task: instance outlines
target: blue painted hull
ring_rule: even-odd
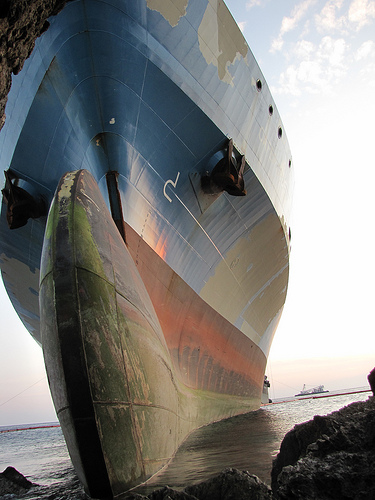
[[[290,241],[289,217],[293,183],[291,155],[283,126],[261,71],[224,4],[211,0],[182,0],[159,5],[155,0],[123,1],[76,0],[69,3],[58,16],[52,18],[49,30],[38,40],[34,51],[21,73],[14,79],[6,111],[8,120],[0,134],[0,160],[3,170],[9,169],[18,180],[18,185],[49,206],[60,178],[68,171],[86,169],[93,175],[108,206],[110,202],[107,180],[107,172],[116,172],[121,214],[127,245],[153,303],[176,369],[187,386],[240,398],[237,412],[244,411],[243,396],[249,396],[248,410],[259,406],[267,356],[285,302],[288,280]],[[3,280],[15,308],[29,332],[40,344],[39,273],[46,217],[32,218],[22,227],[10,231],[6,218],[6,207],[3,201],[0,224],[0,255]],[[243,174],[246,196],[233,196],[219,188],[213,192],[202,188],[202,181],[226,155],[229,137],[233,139],[235,157],[246,157]],[[182,308],[184,297],[188,297],[194,307]],[[176,306],[181,314],[175,317]]]

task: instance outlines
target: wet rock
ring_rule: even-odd
[[[240,471],[229,467],[219,474],[207,480],[197,484],[189,486],[181,491],[165,487],[155,491],[147,497],[135,494],[130,495],[128,500],[139,500],[143,499],[156,500],[269,500],[273,498],[271,489],[256,476],[246,471]]]
[[[196,500],[198,499],[194,496],[179,490],[172,489],[168,487],[164,487],[164,488],[154,491],[149,497],[150,500]]]
[[[21,494],[25,492],[31,488],[34,485],[13,467],[7,467],[0,475],[0,495],[2,496],[8,494]]]
[[[246,471],[241,471],[232,468],[228,468],[218,475],[204,482],[185,488],[185,492],[200,500],[267,500],[272,499],[272,493],[270,487],[261,481],[257,476],[253,475]]]
[[[361,455],[344,452],[327,456],[324,461],[314,459],[308,456],[298,461],[295,466],[288,466],[283,469],[278,479],[278,489],[275,498],[292,500],[297,499],[315,500],[371,499],[375,498],[374,484],[375,476],[371,459],[365,454]]]
[[[371,391],[372,389],[373,396],[375,396],[375,367],[369,374],[367,378],[370,385]]]
[[[34,47],[36,38],[48,29],[49,24],[47,18],[58,13],[66,3],[66,0],[0,0],[0,130],[5,122],[5,107],[9,90],[11,86],[11,74],[16,74],[22,69],[24,62],[30,55]]]
[[[197,500],[197,498],[182,491],[170,488],[166,486],[157,490],[156,490],[149,495],[148,496],[144,496],[140,494],[134,493],[130,494],[126,496],[127,500]]]
[[[373,466],[375,459],[375,399],[371,397],[368,401],[351,404],[327,416],[317,416],[311,421],[297,425],[285,436],[280,448],[280,452],[273,464],[272,475],[272,488],[275,498],[289,500],[298,499],[315,500],[371,499],[375,499],[375,470]]]

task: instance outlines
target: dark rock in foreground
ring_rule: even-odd
[[[8,494],[21,494],[25,492],[34,485],[29,481],[20,473],[16,469],[12,467],[7,467],[0,475],[0,496]]]
[[[369,374],[367,378],[370,385],[370,387],[374,395],[375,395],[375,367]]]
[[[354,403],[326,416],[315,416],[313,420],[296,426],[286,434],[280,448],[280,452],[274,462],[272,472],[272,488],[275,498],[282,500],[304,499],[311,500],[375,499],[375,398],[371,398],[367,401]]]
[[[246,471],[241,471],[232,468],[228,468],[216,476],[200,483],[186,487],[183,491],[176,490],[166,487],[155,491],[147,497],[141,495],[133,494],[127,498],[134,500],[148,499],[151,500],[244,500],[269,500],[273,498],[271,489],[256,476]]]
[[[257,476],[253,475],[246,471],[241,471],[230,468],[225,470],[217,476],[201,483],[185,488],[185,492],[200,500],[209,500],[213,499],[222,500],[246,500],[250,499],[263,500],[267,500],[272,498],[272,493],[270,487],[263,483]]]

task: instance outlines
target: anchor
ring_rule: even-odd
[[[17,185],[19,180],[14,173],[9,170],[4,172],[6,181],[5,186],[2,190],[3,198],[7,206],[7,211],[6,215],[8,225],[10,229],[16,229],[26,225],[29,218],[38,218],[47,214],[47,209],[46,204],[42,198],[38,200],[36,199],[24,189]]]
[[[247,194],[244,186],[244,180],[243,175],[246,162],[245,156],[241,155],[237,160],[233,155],[233,141],[231,138],[228,143],[226,154],[215,166],[212,171],[211,174],[202,178],[202,187],[204,191],[209,194],[213,194],[221,191],[225,191],[232,196],[244,196]]]

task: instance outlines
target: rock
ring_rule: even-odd
[[[200,500],[267,500],[272,499],[272,492],[269,486],[262,482],[257,476],[253,475],[246,471],[241,471],[232,468],[228,468],[216,476],[206,481],[185,488],[185,492]]]
[[[149,498],[150,497],[146,496],[136,493],[127,493],[125,497],[126,499],[127,500],[144,500]]]
[[[283,469],[278,479],[278,487],[274,498],[289,500],[300,499],[313,500],[374,499],[375,497],[375,474],[372,460],[365,454],[355,454],[344,452],[334,454],[329,455],[323,460],[317,460],[307,456],[297,462],[296,466],[288,466]]]
[[[126,497],[130,500],[140,500],[144,499],[155,500],[272,500],[272,490],[256,476],[250,474],[246,471],[242,471],[232,468],[227,468],[219,474],[207,480],[197,484],[189,486],[181,491],[165,487],[155,491],[147,497],[136,494],[132,494]]]
[[[370,385],[371,391],[372,389],[373,396],[375,396],[375,367],[369,374],[367,378]]]
[[[280,448],[280,452],[274,462],[272,472],[272,488],[275,498],[289,500],[298,499],[315,500],[371,499],[375,498],[375,470],[373,466],[375,459],[375,400],[371,397],[368,401],[353,403],[327,416],[317,416],[311,421],[297,425],[285,436]]]
[[[164,488],[154,491],[149,497],[150,500],[198,500],[195,496],[189,494],[184,491],[175,490],[168,487],[164,487]]]
[[[13,467],[7,467],[0,475],[0,495],[13,494],[20,494],[25,492],[34,485]]]
[[[66,4],[66,0],[1,0],[0,3],[0,131],[5,121],[5,107],[9,90],[11,86],[11,74],[16,74],[22,69],[24,62],[30,55],[34,47],[36,38],[48,29],[49,25],[47,18],[58,13]]]

